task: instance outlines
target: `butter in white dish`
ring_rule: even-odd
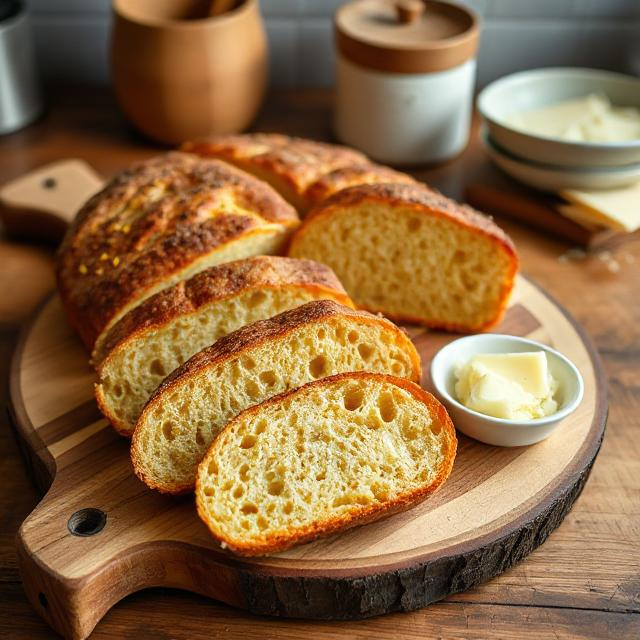
[[[456,381],[455,392],[458,400],[469,409],[494,417],[512,420],[531,420],[554,414],[558,409],[558,402],[553,398],[558,388],[558,382],[549,373],[546,355],[543,351],[497,354],[477,354],[467,362],[457,366],[455,370]]]
[[[591,94],[581,98],[561,102],[544,107],[512,114],[506,123],[523,132],[546,137],[575,142],[614,143],[631,141],[640,139],[640,108],[613,106],[607,96],[596,94]]]

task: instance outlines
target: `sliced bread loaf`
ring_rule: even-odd
[[[453,466],[457,443],[454,428],[444,407],[431,395],[409,381],[390,376],[368,373],[346,373],[316,381],[247,409],[229,423],[215,439],[198,469],[196,495],[197,512],[216,540],[238,554],[250,556],[267,554],[381,518],[421,502],[446,481]]]
[[[519,262],[512,241],[494,222],[467,206],[459,204],[424,186],[396,184],[375,184],[352,187],[338,192],[312,211],[291,240],[289,256],[314,259],[329,265],[337,275],[356,304],[371,311],[378,311],[397,320],[419,323],[431,327],[457,331],[478,331],[498,323],[507,304]]]
[[[292,229],[299,224],[297,213],[268,185],[226,163],[181,153],[169,153],[134,165],[111,180],[105,188],[85,204],[68,230],[59,252],[57,276],[60,295],[70,321],[90,350],[108,329],[131,309],[158,291],[213,265],[250,256],[281,252]]]
[[[405,333],[386,319],[350,309],[329,300],[312,302],[233,332],[194,356],[174,372],[160,385],[144,408],[135,428],[131,453],[135,472],[149,487],[168,493],[179,493],[193,488],[197,466],[216,434],[239,412],[270,397],[314,380],[341,372],[363,370],[394,374],[415,381],[420,380],[420,361],[417,351]]]
[[[352,303],[332,271],[324,265],[312,261],[270,256],[259,256],[212,267],[149,298],[122,318],[106,335],[99,350],[94,351],[93,360],[97,366],[98,380],[95,390],[99,408],[121,434],[130,436],[142,409],[152,393],[167,375],[196,353],[225,335],[243,326],[275,315],[315,299],[331,299],[353,308]]]

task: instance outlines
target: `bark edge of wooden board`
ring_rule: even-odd
[[[523,277],[519,278],[509,310],[497,331],[531,337],[560,347],[580,368],[585,381],[585,401],[547,441],[528,447],[500,450],[460,436],[459,454],[450,479],[432,498],[416,508],[371,525],[266,558],[239,559],[217,547],[198,520],[190,497],[172,498],[149,491],[131,474],[127,441],[119,437],[98,412],[92,393],[93,373],[77,338],[65,322],[58,298],[50,297],[24,330],[12,363],[10,395],[15,429],[28,462],[46,496],[22,525],[17,540],[19,564],[27,596],[37,612],[61,635],[79,640],[87,637],[106,612],[127,594],[152,586],[174,587],[194,591],[257,614],[320,619],[352,619],[415,609],[478,584],[506,570],[540,545],[561,522],[584,486],[603,437],[606,419],[606,389],[598,355],[580,327],[558,304]],[[426,369],[434,351],[455,336],[409,329]],[[94,535],[73,535],[70,530],[79,524],[81,533],[99,532]]]

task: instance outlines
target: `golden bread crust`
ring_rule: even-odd
[[[421,377],[421,363],[420,358],[408,335],[400,328],[387,319],[367,312],[350,308],[331,300],[315,300],[267,319],[261,320],[232,332],[217,341],[211,346],[199,352],[168,376],[159,386],[149,400],[143,411],[143,415],[152,409],[153,404],[163,401],[163,396],[168,393],[177,382],[193,376],[202,370],[229,359],[247,350],[263,343],[283,337],[298,327],[317,322],[330,320],[332,317],[347,316],[369,324],[382,323],[397,336],[398,340],[406,345],[407,351],[411,356],[414,367],[413,381],[419,382]]]
[[[336,299],[346,306],[353,308],[353,303],[332,270],[323,264],[310,260],[273,256],[258,256],[211,267],[191,278],[180,282],[152,296],[130,311],[108,331],[98,353],[94,352],[94,363],[100,365],[114,349],[143,332],[164,326],[177,317],[195,312],[205,304],[233,297],[243,291],[282,287],[288,285],[328,291]]]
[[[210,138],[184,142],[181,147],[182,151],[202,156],[216,157],[232,163],[237,160],[249,158],[262,154],[271,152],[290,143],[291,137],[283,134],[271,133],[253,133],[249,134],[237,134],[217,136]]]
[[[392,183],[407,184],[413,184],[417,181],[408,174],[394,170],[385,166],[367,163],[338,168],[323,176],[309,187],[306,193],[306,197],[311,206],[316,206],[334,194],[349,187],[368,184]]]
[[[309,213],[306,220],[294,235],[292,243],[297,236],[302,234],[314,217],[327,214],[327,210],[333,207],[346,207],[359,204],[366,200],[382,202],[399,205],[411,205],[430,214],[440,215],[462,225],[494,238],[515,254],[515,246],[510,238],[492,219],[469,206],[455,201],[445,196],[436,190],[420,183],[412,184],[369,184],[357,185],[337,192],[319,206]]]
[[[346,147],[276,134],[249,134],[242,136],[226,136],[184,143],[182,150],[206,157],[214,157],[232,162],[246,171],[257,174],[264,179],[271,176],[282,182],[296,195],[296,200],[306,202],[306,192],[308,187],[326,174],[339,168],[368,163],[368,159],[362,153]]]
[[[377,203],[384,203],[414,210],[430,216],[439,216],[491,239],[508,257],[510,268],[501,288],[500,303],[493,318],[481,325],[472,327],[455,323],[428,323],[424,318],[388,312],[382,308],[366,307],[370,312],[383,313],[397,322],[418,324],[448,331],[462,332],[481,331],[496,325],[504,315],[515,280],[519,265],[519,260],[512,240],[492,219],[467,205],[459,203],[420,183],[414,184],[369,184],[350,187],[336,193],[309,212],[302,224],[294,233],[289,243],[289,255],[296,258],[296,246],[314,225],[318,221],[346,208],[368,202]]]
[[[57,267],[57,279],[62,300],[70,320],[89,348],[117,314],[140,294],[185,269],[190,265],[240,238],[273,231],[275,225],[284,232],[298,225],[298,217],[294,210],[266,184],[221,161],[202,159],[184,153],[169,153],[134,165],[117,176],[83,206],[67,233],[59,251]]]
[[[450,475],[455,459],[457,448],[457,440],[453,424],[443,405],[432,395],[413,382],[405,379],[383,374],[364,372],[340,373],[339,374],[311,382],[301,387],[273,397],[260,404],[248,408],[231,421],[214,439],[201,465],[209,464],[208,458],[216,443],[228,429],[232,429],[237,422],[258,414],[265,407],[279,404],[288,398],[304,392],[306,388],[328,386],[338,381],[364,379],[387,382],[396,386],[411,394],[415,399],[427,405],[430,413],[442,426],[446,444],[445,458],[437,475],[431,483],[400,495],[384,504],[363,505],[358,510],[306,526],[290,532],[266,536],[261,541],[237,544],[232,540],[222,537],[215,531],[201,500],[196,499],[197,513],[214,538],[235,553],[244,556],[254,556],[271,554],[342,531],[388,517],[398,512],[406,510],[420,503],[436,491]],[[196,478],[196,497],[201,493],[200,472]]]

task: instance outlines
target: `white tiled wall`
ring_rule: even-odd
[[[463,0],[483,17],[483,30],[479,58],[478,84],[482,86],[494,79],[512,71],[540,66],[580,65],[640,73],[640,0]],[[108,83],[108,47],[110,23],[110,0],[27,0],[31,13],[40,65],[45,78],[74,82],[101,84]],[[270,46],[272,84],[280,86],[327,86],[333,83],[335,61],[331,17],[344,0],[261,0]]]

